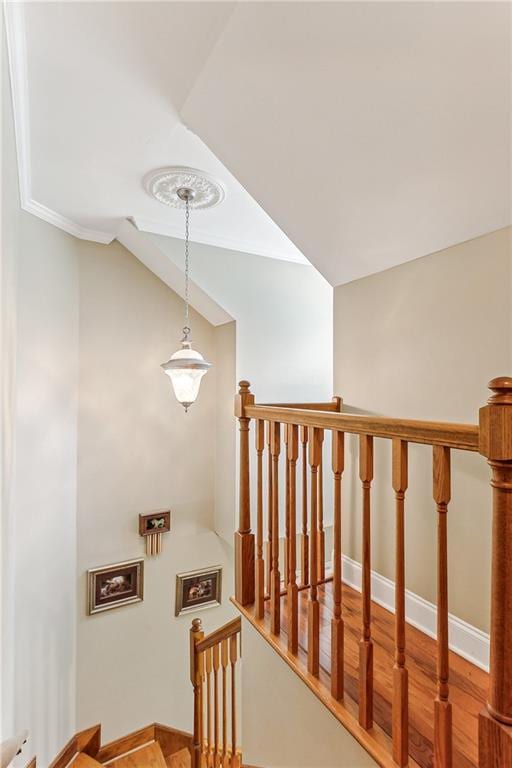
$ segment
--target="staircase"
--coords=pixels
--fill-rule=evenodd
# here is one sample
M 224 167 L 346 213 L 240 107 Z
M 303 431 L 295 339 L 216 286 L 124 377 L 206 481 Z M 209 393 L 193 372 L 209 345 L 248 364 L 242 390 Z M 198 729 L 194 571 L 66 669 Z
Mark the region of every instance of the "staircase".
M 76 734 L 68 743 L 50 765 L 49 768 L 98 768 L 105 765 L 114 768 L 191 768 L 192 735 L 160 724 L 153 724 L 101 746 L 101 726 L 97 725 Z
M 101 726 L 97 725 L 75 734 L 52 762 L 48 768 L 98 768 L 103 765 L 112 768 L 194 768 L 194 735 L 170 727 L 155 723 L 101 746 Z M 230 768 L 236 765 L 242 768 L 255 768 L 250 766 L 240 766 L 238 751 L 236 761 L 231 756 L 231 749 L 223 750 L 221 744 L 216 755 L 209 748 L 205 738 L 203 747 L 196 750 L 199 757 L 198 768 L 214 768 Z M 35 759 L 26 768 L 37 768 Z M 225 634 L 225 627 L 216 632 Z M 196 635 L 195 640 L 200 641 Z
M 52 762 L 48 768 L 99 768 L 107 765 L 111 768 L 252 768 L 242 764 L 241 748 L 237 741 L 238 701 L 238 683 L 237 671 L 241 658 L 241 621 L 238 617 L 205 636 L 200 619 L 193 620 L 189 638 L 190 662 L 190 673 L 194 696 L 194 730 L 193 734 L 155 723 L 101 746 L 101 728 L 99 724 L 75 734 Z M 36 768 L 36 759 L 32 758 L 26 768 Z

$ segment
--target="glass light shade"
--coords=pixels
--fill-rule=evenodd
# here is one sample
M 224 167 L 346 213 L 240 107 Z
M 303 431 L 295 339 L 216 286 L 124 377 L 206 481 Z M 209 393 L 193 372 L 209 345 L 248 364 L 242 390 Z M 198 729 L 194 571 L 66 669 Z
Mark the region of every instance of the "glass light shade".
M 211 366 L 198 351 L 191 349 L 190 342 L 183 342 L 182 348 L 174 353 L 168 362 L 161 365 L 165 372 L 170 377 L 176 398 L 184 407 L 186 412 L 189 407 L 197 398 L 202 378 Z

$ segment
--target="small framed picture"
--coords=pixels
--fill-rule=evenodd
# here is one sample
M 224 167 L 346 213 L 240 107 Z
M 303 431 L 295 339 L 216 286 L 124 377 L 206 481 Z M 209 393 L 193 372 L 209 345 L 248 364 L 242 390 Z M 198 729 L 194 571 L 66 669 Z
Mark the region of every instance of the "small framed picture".
M 170 531 L 170 510 L 139 515 L 139 534 L 142 536 L 147 536 L 156 533 L 164 533 Z
M 214 606 L 221 605 L 221 593 L 222 569 L 219 565 L 218 566 L 177 574 L 175 616 L 185 613 Z
M 143 559 L 135 559 L 88 570 L 88 611 L 89 615 L 125 605 L 143 601 L 143 587 L 144 563 Z

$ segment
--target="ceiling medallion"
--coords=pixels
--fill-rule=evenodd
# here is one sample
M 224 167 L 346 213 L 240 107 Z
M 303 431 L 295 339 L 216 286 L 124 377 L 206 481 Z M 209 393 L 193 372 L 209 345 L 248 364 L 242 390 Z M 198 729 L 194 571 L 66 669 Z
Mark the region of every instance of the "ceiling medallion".
M 184 209 L 186 205 L 185 201 L 178 194 L 178 190 L 185 188 L 191 190 L 195 193 L 188 202 L 191 209 L 204 209 L 211 208 L 221 203 L 225 196 L 225 191 L 221 183 L 205 172 L 191 168 L 178 166 L 173 166 L 153 171 L 145 177 L 144 184 L 148 193 L 162 203 L 173 208 Z

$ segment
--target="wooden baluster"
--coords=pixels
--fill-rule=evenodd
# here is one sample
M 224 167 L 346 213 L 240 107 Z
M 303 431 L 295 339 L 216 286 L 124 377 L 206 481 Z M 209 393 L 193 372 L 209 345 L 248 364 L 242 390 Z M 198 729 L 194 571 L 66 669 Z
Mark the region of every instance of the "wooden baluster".
M 320 460 L 318 468 L 318 533 L 317 542 L 318 552 L 317 556 L 318 568 L 318 580 L 321 581 L 325 579 L 325 535 L 323 515 L 324 503 L 323 480 L 323 446 L 324 436 L 322 431 L 321 439 L 320 454 Z
M 362 525 L 362 634 L 359 647 L 359 724 L 366 729 L 370 729 L 373 724 L 373 643 L 371 637 L 371 510 L 370 505 L 371 483 L 373 476 L 373 437 L 366 435 L 360 435 L 360 459 L 359 472 L 362 485 L 363 502 Z
M 285 454 L 285 531 L 284 554 L 284 585 L 286 589 L 289 582 L 289 559 L 290 537 L 290 523 L 289 519 L 290 513 L 290 461 L 289 463 L 287 448 L 288 444 L 289 424 L 283 424 L 283 431 Z
M 433 476 L 434 498 L 437 504 L 438 520 L 438 555 L 437 578 L 438 582 L 437 629 L 437 694 L 434 715 L 434 768 L 452 768 L 452 707 L 449 701 L 449 689 L 448 600 L 447 525 L 447 506 L 450 500 L 451 489 L 450 474 L 450 449 L 443 446 L 433 446 Z
M 231 768 L 238 768 L 239 762 L 237 752 L 237 724 L 236 701 L 236 675 L 237 647 L 238 635 L 234 634 L 229 638 L 229 646 L 231 670 Z
M 341 513 L 342 495 L 341 490 L 342 475 L 344 468 L 344 433 L 335 430 L 332 434 L 332 468 L 334 476 L 334 491 L 333 562 L 333 600 L 334 604 L 333 617 L 331 621 L 331 694 L 337 700 L 341 700 L 344 695 L 344 622 L 342 616 L 342 518 Z
M 217 644 L 212 647 L 212 659 L 214 683 L 214 741 L 213 762 L 214 768 L 219 768 L 220 764 L 219 724 L 219 685 L 218 676 L 220 665 L 220 646 Z
M 322 430 L 317 428 L 309 428 L 309 459 L 311 474 L 311 515 L 310 538 L 310 577 L 311 583 L 308 604 L 308 671 L 317 677 L 319 673 L 319 647 L 320 643 L 319 632 L 319 624 L 318 579 L 318 468 L 320 461 L 320 455 L 322 443 Z
M 206 747 L 207 751 L 206 756 L 206 760 L 208 768 L 211 768 L 213 763 L 212 748 L 212 712 L 211 689 L 212 659 L 212 651 L 209 647 L 204 653 L 205 661 L 206 683 L 206 714 L 207 718 L 206 731 Z
M 254 397 L 250 392 L 250 383 L 242 380 L 239 384 L 239 392 L 235 399 L 235 415 L 239 418 L 240 440 L 240 453 L 239 514 L 239 528 L 235 535 L 235 598 L 243 606 L 254 603 L 255 597 L 255 547 L 254 536 L 251 532 L 250 507 L 249 454 L 249 427 L 250 419 L 245 416 L 245 410 L 246 406 L 254 403 Z
M 512 535 L 512 377 L 501 377 L 488 382 L 492 393 L 487 405 L 480 409 L 480 453 L 487 457 L 492 473 L 493 517 L 492 546 L 491 607 L 489 696 L 487 706 L 479 715 L 479 768 L 501 768 L 512 764 Z
M 272 481 L 272 564 L 270 594 L 271 626 L 271 632 L 274 634 L 280 634 L 280 588 L 279 553 L 279 487 L 278 480 L 280 445 L 280 424 L 272 421 L 271 426 Z
M 266 586 L 267 594 L 270 595 L 271 591 L 272 550 L 272 526 L 273 522 L 272 507 L 273 500 L 272 479 L 272 464 L 271 441 L 271 422 L 267 422 L 267 451 L 268 455 L 267 472 L 267 517 L 268 531 L 267 554 L 267 563 Z
M 309 584 L 309 546 L 308 523 L 308 492 L 307 473 L 308 463 L 307 454 L 308 428 L 304 426 L 300 426 L 300 438 L 302 449 L 302 525 L 301 548 L 301 577 L 303 586 Z
M 203 654 L 196 654 L 196 645 L 205 637 L 200 619 L 193 619 L 190 631 L 190 675 L 193 688 L 194 700 L 194 719 L 193 734 L 192 757 L 192 764 L 193 768 L 201 768 L 201 757 L 203 749 Z
M 394 437 L 392 445 L 392 484 L 395 492 L 396 506 L 396 549 L 395 554 L 396 560 L 395 613 L 395 661 L 393 675 L 394 688 L 392 710 L 393 760 L 400 766 L 406 766 L 408 762 L 408 673 L 405 652 L 406 645 L 405 630 L 405 529 L 404 506 L 405 495 L 408 485 L 408 446 L 407 442 Z
M 265 566 L 263 558 L 263 461 L 264 439 L 264 421 L 257 420 L 255 426 L 255 433 L 257 460 L 257 521 L 256 544 L 255 588 L 256 610 L 256 617 L 260 619 L 264 618 L 264 595 L 265 591 L 264 576 Z
M 229 643 L 228 639 L 223 639 L 221 645 L 221 656 L 222 678 L 222 747 L 221 764 L 223 768 L 227 765 L 228 751 L 228 702 L 227 698 L 228 694 L 227 689 L 227 671 L 229 660 Z
M 298 457 L 298 425 L 289 425 L 289 430 L 287 448 L 287 461 L 289 468 L 289 579 L 287 593 L 288 615 L 288 650 L 294 654 L 298 654 L 298 588 L 296 580 L 296 539 L 297 535 L 296 528 L 296 465 Z

